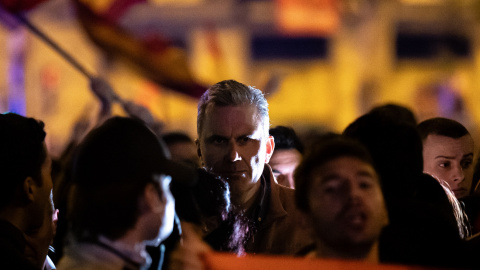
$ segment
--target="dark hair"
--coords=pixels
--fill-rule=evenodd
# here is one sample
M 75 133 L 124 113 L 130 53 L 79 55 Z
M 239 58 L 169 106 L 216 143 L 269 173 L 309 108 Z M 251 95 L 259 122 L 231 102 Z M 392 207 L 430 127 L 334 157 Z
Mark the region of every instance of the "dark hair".
M 195 186 L 188 188 L 182 185 L 172 182 L 171 187 L 172 194 L 174 195 L 176 202 L 175 206 L 178 217 L 182 220 L 200 225 L 204 225 L 202 223 L 205 218 L 218 217 L 220 221 L 225 219 L 230 209 L 230 191 L 228 183 L 219 177 L 217 177 L 201 168 L 197 169 L 198 175 L 199 173 L 198 181 Z
M 295 198 L 297 206 L 300 210 L 307 212 L 310 210 L 308 196 L 312 183 L 312 174 L 315 169 L 320 167 L 326 163 L 340 157 L 351 157 L 356 158 L 373 166 L 375 166 L 367 149 L 357 141 L 344 137 L 338 136 L 327 139 L 323 138 L 319 141 L 311 145 L 310 150 L 306 151 L 305 155 L 303 159 L 296 169 L 294 174 L 295 184 Z
M 417 124 L 416 118 L 413 112 L 409 108 L 397 104 L 390 103 L 386 104 L 377 106 L 370 110 L 370 113 L 378 115 L 382 117 L 387 120 L 387 119 L 391 121 L 405 122 L 413 125 Z
M 162 135 L 162 138 L 166 145 L 171 145 L 177 143 L 194 143 L 194 142 L 186 133 L 182 132 L 170 132 Z
M 373 159 L 380 177 L 382 190 L 388 206 L 390 201 L 396 198 L 412 197 L 415 192 L 417 184 L 417 180 L 423 172 L 423 165 L 422 142 L 415 126 L 406 122 L 396 121 L 376 113 L 368 113 L 358 118 L 345 129 L 343 134 L 348 137 L 353 138 L 361 142 L 369 151 Z
M 134 226 L 139 215 L 139 200 L 147 184 L 155 181 L 155 175 L 161 174 L 165 172 L 166 161 L 164 149 L 156 136 L 142 121 L 131 118 L 115 117 L 107 120 L 104 124 L 90 132 L 79 146 L 75 155 L 73 164 L 71 196 L 67 214 L 71 222 L 71 226 L 74 234 L 79 240 L 86 238 L 94 238 L 100 234 L 114 240 L 124 235 L 126 231 Z M 161 197 L 163 193 L 160 185 L 155 184 Z
M 32 177 L 38 184 L 42 185 L 41 168 L 47 156 L 46 150 L 44 146 L 44 140 L 46 135 L 43 122 L 31 118 L 27 118 L 13 113 L 0 114 L 0 141 L 2 144 L 0 152 L 0 170 L 2 185 L 0 192 L 0 209 L 12 202 L 15 192 L 27 177 Z
M 286 150 L 291 149 L 295 149 L 299 151 L 302 154 L 304 150 L 303 145 L 298 137 L 295 132 L 293 128 L 284 126 L 276 126 L 275 128 L 271 128 L 269 131 L 270 135 L 274 137 L 275 146 L 275 150 L 280 150 L 284 149 Z
M 464 136 L 469 134 L 468 130 L 460 123 L 454 120 L 445 118 L 438 117 L 434 118 L 428 119 L 420 123 L 417 128 L 421 137 L 422 141 L 426 139 L 430 134 L 444 136 L 456 139 Z

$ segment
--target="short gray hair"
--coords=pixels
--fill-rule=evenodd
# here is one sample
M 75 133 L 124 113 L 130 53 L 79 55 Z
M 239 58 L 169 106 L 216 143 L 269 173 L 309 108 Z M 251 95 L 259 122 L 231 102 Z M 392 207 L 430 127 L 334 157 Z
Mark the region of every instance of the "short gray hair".
M 200 138 L 205 118 L 206 111 L 209 106 L 231 106 L 254 105 L 262 119 L 262 123 L 264 124 L 264 131 L 267 136 L 269 133 L 269 126 L 270 126 L 268 110 L 268 103 L 263 94 L 260 90 L 254 87 L 243 84 L 234 80 L 224 80 L 213 85 L 202 95 L 198 104 L 197 119 L 197 133 Z

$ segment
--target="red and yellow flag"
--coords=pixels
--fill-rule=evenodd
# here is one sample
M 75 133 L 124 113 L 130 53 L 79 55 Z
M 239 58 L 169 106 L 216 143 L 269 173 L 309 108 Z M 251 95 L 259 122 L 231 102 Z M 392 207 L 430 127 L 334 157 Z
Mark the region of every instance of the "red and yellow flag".
M 118 22 L 122 15 L 132 7 L 137 4 L 150 4 L 145 0 L 107 0 L 103 1 L 87 0 L 73 0 L 76 4 L 78 12 L 78 17 L 82 25 L 93 42 L 110 55 L 123 59 L 141 71 L 146 77 L 160 85 L 195 98 L 200 97 L 207 88 L 199 84 L 193 76 L 188 66 L 187 53 L 181 48 L 175 46 L 166 38 L 157 34 L 153 35 L 143 36 L 139 34 L 131 33 L 122 28 Z

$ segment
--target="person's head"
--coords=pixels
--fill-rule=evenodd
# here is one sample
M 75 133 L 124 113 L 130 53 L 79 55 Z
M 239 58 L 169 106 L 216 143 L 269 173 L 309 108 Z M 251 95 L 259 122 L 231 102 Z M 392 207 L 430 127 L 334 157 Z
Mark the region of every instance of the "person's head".
M 412 124 L 412 125 L 416 125 L 417 121 L 415 116 L 413 112 L 408 108 L 401 105 L 390 103 L 385 104 L 377 106 L 371 109 L 369 113 L 381 116 L 390 121 L 395 121 Z
M 200 166 L 195 143 L 188 135 L 182 132 L 170 132 L 163 135 L 162 134 L 162 138 L 169 150 L 172 160 L 185 163 L 192 166 L 196 168 Z
M 457 121 L 440 117 L 426 120 L 420 123 L 417 127 L 423 142 L 424 171 L 442 180 L 447 182 L 457 198 L 461 198 L 470 194 L 474 168 L 473 164 L 474 146 L 473 138 L 465 127 Z
M 51 167 L 51 160 L 48 154 L 44 140 L 46 135 L 43 122 L 28 118 L 12 113 L 0 114 L 0 150 L 0 176 L 2 187 L 0 190 L 0 215 L 8 221 L 13 215 L 17 215 L 19 210 L 23 212 L 25 216 L 22 220 L 22 224 L 13 224 L 25 231 L 36 229 L 42 225 L 45 211 L 49 204 L 48 204 L 53 184 L 50 173 Z
M 176 212 L 180 220 L 200 226 L 204 233 L 210 232 L 218 224 L 225 220 L 230 210 L 230 196 L 229 185 L 220 178 L 213 175 L 200 168 L 197 171 L 199 175 L 197 184 L 190 188 L 185 188 L 184 186 L 174 185 L 171 186 L 172 193 L 176 199 Z
M 78 240 L 96 239 L 99 235 L 113 240 L 117 240 L 133 230 L 138 232 L 137 242 L 152 241 L 156 244 L 170 234 L 173 228 L 174 210 L 174 199 L 169 190 L 170 176 L 175 164 L 166 159 L 165 147 L 150 129 L 141 120 L 119 117 L 115 117 L 108 120 L 99 127 L 91 131 L 80 145 L 75 155 L 73 166 L 71 196 L 68 209 L 68 216 L 74 234 Z
M 344 136 L 358 140 L 367 148 L 373 159 L 382 182 L 382 188 L 387 204 L 399 198 L 411 197 L 415 193 L 418 181 L 417 180 L 423 173 L 422 143 L 416 127 L 408 122 L 392 119 L 393 116 L 384 115 L 378 111 L 366 114 L 358 118 L 347 127 L 343 133 Z
M 378 239 L 382 229 L 388 222 L 388 217 L 380 185 L 379 177 L 374 168 L 372 160 L 367 150 L 356 141 L 343 138 L 334 138 L 322 142 L 316 145 L 305 154 L 304 158 L 295 171 L 295 181 L 296 185 L 295 196 L 297 207 L 304 213 L 314 228 L 318 248 L 319 256 L 352 259 L 363 259 L 370 258 L 374 246 L 378 245 Z
M 269 132 L 272 137 L 273 135 L 275 146 L 275 151 L 270 159 L 269 164 L 278 183 L 287 187 L 294 188 L 293 172 L 300 161 L 303 151 L 303 145 L 292 128 L 283 126 L 278 126 L 274 128 L 271 128 Z
M 226 80 L 218 83 L 209 88 L 202 96 L 198 105 L 197 132 L 198 132 L 197 151 L 205 168 L 209 171 L 220 176 L 230 184 L 232 193 L 240 193 L 246 190 L 251 190 L 252 186 L 256 186 L 265 166 L 273 152 L 274 144 L 273 139 L 268 132 L 269 125 L 268 104 L 262 92 L 254 87 L 248 86 L 232 80 Z

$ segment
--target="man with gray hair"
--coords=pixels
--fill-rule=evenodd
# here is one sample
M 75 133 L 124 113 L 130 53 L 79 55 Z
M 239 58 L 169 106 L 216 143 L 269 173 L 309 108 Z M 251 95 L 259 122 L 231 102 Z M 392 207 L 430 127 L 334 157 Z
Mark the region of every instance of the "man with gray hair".
M 241 215 L 248 219 L 248 228 L 243 233 L 247 234 L 244 246 L 245 252 L 250 253 L 275 254 L 296 254 L 313 244 L 313 239 L 307 230 L 300 227 L 300 214 L 295 206 L 293 190 L 277 184 L 270 168 L 267 164 L 274 150 L 274 139 L 269 134 L 269 125 L 268 104 L 262 92 L 254 87 L 248 86 L 233 80 L 226 80 L 218 83 L 209 88 L 202 96 L 198 105 L 197 128 L 198 137 L 196 141 L 198 154 L 205 169 L 225 179 L 230 184 L 231 200 L 236 215 Z

